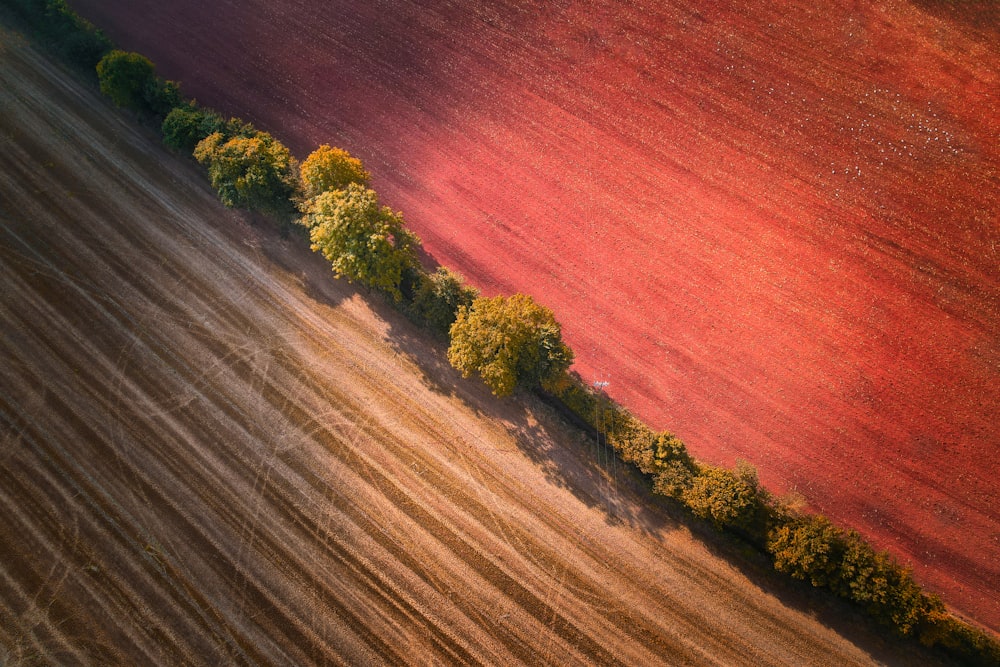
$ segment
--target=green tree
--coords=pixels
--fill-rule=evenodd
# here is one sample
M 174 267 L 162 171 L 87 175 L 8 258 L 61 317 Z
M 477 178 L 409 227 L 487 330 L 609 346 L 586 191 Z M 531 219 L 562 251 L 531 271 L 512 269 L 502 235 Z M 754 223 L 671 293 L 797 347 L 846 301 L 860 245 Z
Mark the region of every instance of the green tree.
M 311 153 L 301 165 L 300 172 L 304 195 L 307 199 L 311 199 L 327 191 L 343 189 L 352 183 L 364 186 L 369 184 L 370 174 L 364 169 L 360 160 L 351 156 L 347 151 L 324 144 Z
M 236 137 L 226 140 L 222 133 L 215 132 L 199 142 L 195 148 L 194 155 L 199 162 L 207 166 L 211 183 L 225 206 L 259 211 L 279 215 L 290 215 L 292 208 L 290 201 L 296 187 L 294 161 L 286 147 L 267 133 L 259 132 L 250 137 Z
M 410 308 L 411 313 L 436 333 L 447 336 L 461 306 L 469 307 L 479 295 L 475 288 L 465 284 L 461 276 L 444 267 L 439 267 L 432 275 L 421 274 L 413 296 Z
M 118 50 L 112 50 L 99 61 L 96 68 L 101 92 L 110 98 L 118 106 L 138 111 L 147 110 L 147 91 L 156 85 L 155 69 L 152 62 L 140 54 Z
M 41 42 L 73 63 L 84 67 L 92 71 L 103 56 L 112 49 L 112 44 L 104 33 L 70 9 L 64 0 L 5 0 L 5 4 L 30 25 Z
M 449 362 L 466 377 L 476 372 L 497 396 L 510 395 L 518 386 L 533 387 L 566 371 L 572 363 L 573 353 L 561 339 L 561 329 L 550 310 L 535 303 L 529 295 L 517 294 L 509 297 L 478 298 L 469 306 L 461 306 L 450 332 L 451 342 L 448 352 Z
M 759 489 L 755 474 L 749 474 L 751 469 L 745 466 L 738 468 L 736 472 L 719 467 L 705 466 L 694 478 L 690 486 L 683 494 L 682 498 L 695 515 L 711 521 L 718 527 L 745 527 L 751 522 L 758 507 L 758 495 Z
M 327 191 L 312 199 L 301 222 L 309 228 L 313 250 L 320 251 L 331 263 L 336 275 L 388 293 L 397 300 L 401 299 L 400 284 L 405 269 L 417 265 L 415 248 L 420 241 L 405 228 L 401 214 L 379 205 L 377 195 L 374 191 L 361 185 L 352 183 L 342 190 Z
M 179 86 L 176 82 L 163 80 L 155 76 L 155 67 L 151 61 L 138 53 L 113 50 L 103 56 L 96 66 L 100 89 L 107 96 L 118 106 L 138 111 L 151 113 L 162 117 L 168 114 L 173 107 L 183 104 Z
M 164 80 L 157 77 L 150 83 L 145 92 L 145 100 L 146 110 L 158 117 L 163 118 L 173 109 L 184 104 L 179 85 L 176 81 Z
M 164 143 L 173 148 L 189 153 L 193 152 L 198 143 L 210 135 L 217 132 L 225 136 L 227 132 L 227 123 L 224 118 L 212 110 L 200 108 L 193 104 L 174 107 L 166 116 L 161 127 Z

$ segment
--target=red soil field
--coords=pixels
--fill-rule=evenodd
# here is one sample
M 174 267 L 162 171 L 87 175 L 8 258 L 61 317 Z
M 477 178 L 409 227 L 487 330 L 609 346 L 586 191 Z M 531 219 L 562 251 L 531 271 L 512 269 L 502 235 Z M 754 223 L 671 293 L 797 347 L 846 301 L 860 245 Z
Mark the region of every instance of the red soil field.
M 1000 629 L 1000 522 L 996 456 L 1000 433 L 1000 140 L 1000 10 L 992 2 L 941 10 L 933 2 L 847 2 L 717 3 L 572 1 L 559 3 L 491 2 L 176 2 L 75 0 L 71 4 L 126 48 L 141 51 L 203 103 L 251 119 L 304 155 L 324 141 L 346 147 L 365 161 L 386 204 L 403 211 L 433 259 L 458 270 L 488 293 L 524 291 L 555 309 L 585 379 L 610 379 L 609 393 L 654 425 L 676 431 L 697 457 L 728 465 L 740 456 L 756 464 L 770 489 L 800 492 L 811 506 L 860 531 L 914 566 L 917 578 L 958 611 L 995 630 Z

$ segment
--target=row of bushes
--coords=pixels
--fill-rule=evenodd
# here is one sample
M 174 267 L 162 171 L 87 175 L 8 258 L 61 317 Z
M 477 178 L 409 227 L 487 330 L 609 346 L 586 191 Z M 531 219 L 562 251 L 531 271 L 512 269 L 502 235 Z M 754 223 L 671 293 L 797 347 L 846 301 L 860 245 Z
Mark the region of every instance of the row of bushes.
M 480 294 L 457 274 L 443 267 L 428 273 L 417 259 L 418 238 L 406 228 L 401 214 L 379 204 L 378 195 L 369 187 L 370 175 L 358 160 L 342 149 L 321 145 L 299 165 L 282 144 L 267 134 L 238 119 L 225 120 L 215 112 L 188 103 L 169 112 L 162 125 L 164 143 L 183 152 L 188 152 L 208 167 L 210 181 L 225 205 L 273 214 L 283 222 L 293 220 L 308 232 L 313 250 L 321 252 L 331 264 L 335 274 L 386 294 L 412 319 L 439 336 L 447 337 L 461 309 L 470 309 Z
M 755 469 L 741 462 L 732 471 L 693 460 L 680 440 L 668 432 L 657 432 L 565 370 L 573 359 L 550 312 L 524 297 L 485 299 L 445 267 L 428 274 L 416 259 L 417 237 L 406 229 L 400 214 L 380 205 L 360 162 L 342 150 L 323 145 L 299 165 L 284 144 L 240 119 L 228 119 L 181 96 L 178 84 L 157 78 L 151 61 L 138 54 L 116 51 L 101 32 L 69 10 L 63 0 L 4 0 L 48 45 L 71 62 L 96 68 L 101 89 L 118 105 L 161 120 L 164 144 L 193 156 L 206 167 L 211 183 L 226 206 L 259 211 L 285 222 L 295 221 L 308 231 L 313 248 L 331 260 L 335 273 L 387 294 L 407 315 L 438 335 L 452 335 L 449 359 L 467 375 L 477 371 L 497 394 L 510 393 L 517 385 L 541 389 L 605 438 L 623 460 L 634 465 L 651 480 L 652 490 L 684 505 L 691 513 L 762 548 L 772 557 L 775 569 L 852 601 L 901 636 L 915 636 L 927 646 L 940 646 L 971 664 L 1000 664 L 1000 645 L 992 637 L 950 615 L 936 597 L 923 593 L 908 569 L 883 552 L 876 552 L 858 533 L 840 529 L 823 516 L 801 514 L 775 499 L 759 485 Z M 511 339 L 519 339 L 523 350 L 512 349 Z M 502 329 L 499 336 L 484 336 L 489 329 Z M 495 375 L 505 378 L 495 385 L 489 379 Z M 482 337 L 500 340 L 483 344 Z

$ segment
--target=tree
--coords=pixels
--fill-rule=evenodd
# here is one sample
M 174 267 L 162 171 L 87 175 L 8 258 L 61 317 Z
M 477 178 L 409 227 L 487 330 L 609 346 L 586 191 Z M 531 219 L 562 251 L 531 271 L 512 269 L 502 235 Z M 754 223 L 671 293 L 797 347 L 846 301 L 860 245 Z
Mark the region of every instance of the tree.
M 327 191 L 312 199 L 301 223 L 309 227 L 313 250 L 320 251 L 331 263 L 336 275 L 388 293 L 398 300 L 402 297 L 399 288 L 404 270 L 417 264 L 415 248 L 420 241 L 405 228 L 401 214 L 380 206 L 375 191 L 353 182 L 342 190 Z
M 497 396 L 509 395 L 518 387 L 536 387 L 542 382 L 566 371 L 572 363 L 573 353 L 561 339 L 561 329 L 550 310 L 535 303 L 529 295 L 517 294 L 509 297 L 478 298 L 469 306 L 460 306 L 456 320 L 450 329 L 451 343 L 448 352 L 449 362 L 466 377 L 476 372 Z
M 113 50 L 102 57 L 96 67 L 101 92 L 109 97 L 117 106 L 131 109 L 135 111 L 152 113 L 161 117 L 167 115 L 171 109 L 182 104 L 179 86 L 176 82 L 163 80 L 155 76 L 155 68 L 150 60 L 138 53 Z
M 680 500 L 693 483 L 696 471 L 696 465 L 688 453 L 684 444 L 675 436 L 668 432 L 661 432 L 657 437 L 652 454 L 651 472 L 654 476 L 654 492 Z
M 911 634 L 933 609 L 932 601 L 924 595 L 918 584 L 913 580 L 911 571 L 897 562 L 886 552 L 877 552 L 856 532 L 852 530 L 845 534 L 845 549 L 840 562 L 834 589 L 837 593 L 866 607 L 868 613 L 904 636 Z
M 691 487 L 695 478 L 695 474 L 690 467 L 679 460 L 670 460 L 662 464 L 653 481 L 653 488 L 656 493 L 679 500 L 682 500 Z
M 683 500 L 696 516 L 711 520 L 717 527 L 734 527 L 745 526 L 751 522 L 758 505 L 758 487 L 755 475 L 751 476 L 746 466 L 735 472 L 718 467 L 706 466 L 694 478 L 690 486 L 683 494 Z
M 92 71 L 103 56 L 113 48 L 110 40 L 92 24 L 79 16 L 66 4 L 65 0 L 8 0 L 2 4 L 15 12 L 32 27 L 42 43 L 65 57 L 75 64 L 80 65 Z
M 302 164 L 300 168 L 301 180 L 305 197 L 311 199 L 327 191 L 343 189 L 352 183 L 364 186 L 369 184 L 370 174 L 364 169 L 360 160 L 351 156 L 347 151 L 324 144 L 311 153 Z
M 844 532 L 832 524 L 826 517 L 813 515 L 785 523 L 772 530 L 768 536 L 767 549 L 774 557 L 774 566 L 777 571 L 790 574 L 793 578 L 810 581 L 813 586 L 832 586 L 835 582 L 838 570 L 846 546 Z
M 163 118 L 173 109 L 184 103 L 179 84 L 174 81 L 166 80 L 156 77 L 149 85 L 145 92 L 146 109 L 157 117 Z
M 175 107 L 166 116 L 161 127 L 164 143 L 171 147 L 185 152 L 189 154 L 193 152 L 198 143 L 210 135 L 217 132 L 225 136 L 227 128 L 227 122 L 219 114 L 209 109 L 200 108 L 193 104 Z
M 440 267 L 431 275 L 421 273 L 418 284 L 414 292 L 410 309 L 413 315 L 435 332 L 447 336 L 460 308 L 471 306 L 478 296 L 478 290 L 465 284 L 461 276 L 444 267 Z
M 139 111 L 146 110 L 147 106 L 146 94 L 148 89 L 155 86 L 156 81 L 154 65 L 150 60 L 137 53 L 112 50 L 99 61 L 96 67 L 101 92 L 110 98 L 117 106 Z
M 194 155 L 199 162 L 207 166 L 211 183 L 218 193 L 223 204 L 228 207 L 250 209 L 279 215 L 291 213 L 290 200 L 295 190 L 295 165 L 288 149 L 266 132 L 259 132 L 250 137 L 239 136 L 226 140 L 222 133 L 215 132 L 199 142 L 195 148 Z

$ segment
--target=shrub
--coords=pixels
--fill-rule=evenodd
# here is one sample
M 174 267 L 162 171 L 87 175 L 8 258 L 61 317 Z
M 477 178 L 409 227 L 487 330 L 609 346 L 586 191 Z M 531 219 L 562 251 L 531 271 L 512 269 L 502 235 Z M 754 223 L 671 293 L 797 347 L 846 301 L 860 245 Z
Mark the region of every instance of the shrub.
M 147 111 L 160 118 L 164 117 L 169 114 L 171 110 L 183 104 L 183 100 L 178 83 L 174 81 L 164 80 L 157 77 L 152 80 L 145 91 L 145 106 Z
M 827 518 L 820 516 L 806 516 L 784 524 L 772 530 L 768 536 L 767 549 L 773 556 L 775 569 L 788 574 L 796 579 L 807 580 L 814 586 L 831 586 L 836 580 L 838 569 L 846 547 L 843 531 L 834 526 Z
M 102 31 L 94 27 L 91 23 L 80 17 L 67 6 L 64 0 L 8 0 L 8 5 L 29 25 L 44 44 L 73 63 L 91 71 L 106 53 L 112 49 L 112 44 Z
M 145 96 L 147 88 L 151 87 L 155 80 L 154 67 L 151 61 L 138 53 L 113 50 L 104 56 L 96 66 L 101 92 L 112 100 L 117 106 L 137 110 L 143 109 L 146 103 Z
M 876 552 L 856 531 L 850 531 L 844 536 L 845 548 L 833 585 L 835 592 L 864 606 L 870 615 L 902 635 L 910 635 L 928 613 L 929 602 L 913 579 L 910 570 L 899 564 L 886 552 Z
M 672 460 L 663 464 L 654 478 L 653 485 L 654 492 L 678 500 L 682 500 L 692 487 L 695 478 L 695 474 L 691 467 L 679 460 Z
M 682 441 L 672 434 L 668 432 L 662 432 L 657 437 L 654 449 L 654 463 L 658 466 L 662 466 L 668 463 L 677 462 L 694 472 L 694 462 L 687 451 L 685 446 Z
M 171 109 L 181 104 L 182 100 L 178 83 L 171 81 L 165 81 L 155 76 L 155 69 L 151 61 L 138 53 L 112 50 L 101 58 L 96 67 L 101 92 L 106 95 L 118 106 L 159 116 L 167 115 Z
M 584 422 L 596 429 L 605 437 L 624 461 L 633 463 L 644 473 L 653 476 L 655 492 L 678 499 L 690 486 L 696 471 L 695 463 L 680 440 L 669 432 L 655 433 L 628 411 L 598 394 L 584 383 L 577 374 L 562 374 L 546 382 L 544 388 Z
M 939 647 L 960 660 L 961 664 L 979 667 L 994 667 L 1000 664 L 1000 641 L 981 630 L 961 621 L 948 613 L 938 598 L 931 596 L 928 600 L 928 610 L 920 631 L 920 642 L 929 647 Z
M 229 134 L 227 123 L 220 115 L 212 110 L 200 108 L 194 103 L 187 105 L 179 105 L 169 111 L 163 122 L 161 129 L 164 143 L 169 146 L 189 154 L 193 152 L 198 143 L 210 135 L 217 133 L 225 137 Z
M 612 403 L 604 412 L 601 426 L 603 426 L 607 440 L 624 461 L 636 464 L 642 472 L 649 474 L 656 473 L 654 448 L 658 436 L 647 426 L 628 411 Z
M 595 420 L 600 399 L 590 387 L 589 388 L 575 371 L 556 375 L 543 381 L 542 387 L 561 402 L 564 406 L 585 424 L 596 429 L 596 424 Z

